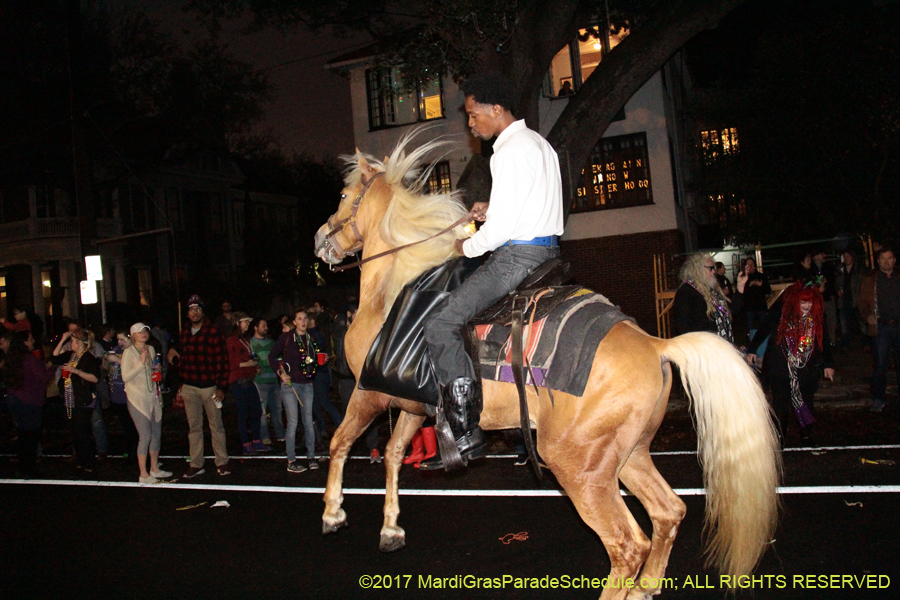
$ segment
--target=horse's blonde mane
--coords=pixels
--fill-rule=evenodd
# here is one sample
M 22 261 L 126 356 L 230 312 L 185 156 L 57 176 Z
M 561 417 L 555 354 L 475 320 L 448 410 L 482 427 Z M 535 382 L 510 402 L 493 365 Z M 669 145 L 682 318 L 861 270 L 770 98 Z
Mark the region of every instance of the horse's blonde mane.
M 441 136 L 407 152 L 407 147 L 416 136 L 430 128 L 418 127 L 406 134 L 398 143 L 389 157 L 382 161 L 363 153 L 342 157 L 350 167 L 345 178 L 347 186 L 358 184 L 361 179 L 358 159 L 362 158 L 373 168 L 384 173 L 384 181 L 392 190 L 392 197 L 378 229 L 383 241 L 391 247 L 397 247 L 427 238 L 445 229 L 466 215 L 467 211 L 456 192 L 431 194 L 424 194 L 431 173 L 436 163 L 458 145 Z M 382 281 L 385 311 L 388 311 L 404 286 L 426 270 L 445 262 L 453 256 L 455 239 L 469 236 L 462 225 L 444 235 L 400 251 L 394 255 L 391 268 Z M 421 164 L 432 152 L 440 152 L 424 169 Z

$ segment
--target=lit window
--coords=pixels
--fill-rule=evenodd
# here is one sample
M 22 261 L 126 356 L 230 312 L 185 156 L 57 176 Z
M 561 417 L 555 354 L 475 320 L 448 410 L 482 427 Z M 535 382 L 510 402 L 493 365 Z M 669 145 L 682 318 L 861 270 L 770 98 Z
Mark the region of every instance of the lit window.
M 452 192 L 450 166 L 448 161 L 441 161 L 435 165 L 429 176 L 428 185 L 429 193 L 447 193 Z
M 572 201 L 571 212 L 585 212 L 653 204 L 652 189 L 648 156 L 646 134 L 641 132 L 634 134 L 602 138 L 592 151 L 588 162 L 582 171 L 582 179 Z
M 724 156 L 733 155 L 739 153 L 739 142 L 737 128 L 733 128 L 714 129 L 701 131 L 701 140 L 702 152 L 705 164 L 710 165 L 716 160 Z
M 441 76 L 437 75 L 417 83 L 415 90 L 409 91 L 404 88 L 402 68 L 398 67 L 370 69 L 366 71 L 366 84 L 370 129 L 377 129 L 431 120 L 444 117 Z
M 578 36 L 552 59 L 550 70 L 550 88 L 547 93 L 552 96 L 567 96 L 575 93 L 600 63 L 604 55 L 621 42 L 629 33 L 629 29 L 627 25 L 619 27 L 612 27 L 604 35 L 597 27 L 579 30 Z

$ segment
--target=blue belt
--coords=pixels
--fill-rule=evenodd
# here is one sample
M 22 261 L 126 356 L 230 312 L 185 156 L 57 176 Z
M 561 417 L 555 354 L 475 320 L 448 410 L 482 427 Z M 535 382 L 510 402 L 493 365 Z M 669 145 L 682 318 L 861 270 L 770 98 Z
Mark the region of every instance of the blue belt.
M 558 246 L 558 236 L 554 235 L 549 236 L 537 237 L 529 240 L 510 240 L 505 245 L 529 245 L 548 246 L 553 247 Z

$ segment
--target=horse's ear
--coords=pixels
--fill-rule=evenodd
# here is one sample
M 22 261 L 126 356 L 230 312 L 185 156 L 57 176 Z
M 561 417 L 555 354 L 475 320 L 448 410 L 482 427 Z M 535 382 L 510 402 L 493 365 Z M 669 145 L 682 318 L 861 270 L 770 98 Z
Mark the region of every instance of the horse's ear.
M 371 167 L 364 157 L 360 153 L 358 161 L 358 166 L 361 173 L 366 179 L 373 177 L 378 171 Z

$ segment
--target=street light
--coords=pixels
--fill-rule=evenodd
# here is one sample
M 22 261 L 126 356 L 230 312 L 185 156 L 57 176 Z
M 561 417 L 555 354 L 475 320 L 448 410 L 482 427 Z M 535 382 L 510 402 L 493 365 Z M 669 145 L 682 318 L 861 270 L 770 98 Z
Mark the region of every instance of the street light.
M 81 282 L 82 300 L 82 304 L 95 304 L 97 301 L 97 283 L 99 280 L 101 311 L 101 315 L 102 323 L 106 323 L 107 319 L 106 314 L 105 291 L 105 287 L 102 282 L 103 278 L 102 264 L 100 255 L 89 255 L 85 257 L 87 281 Z M 90 284 L 91 291 L 93 300 L 91 302 L 85 301 L 85 294 L 86 284 Z

